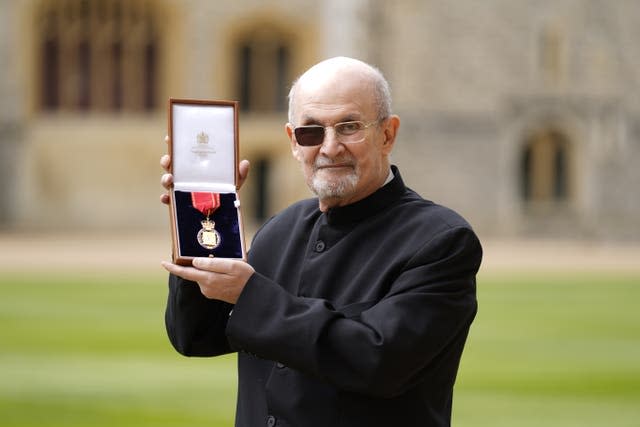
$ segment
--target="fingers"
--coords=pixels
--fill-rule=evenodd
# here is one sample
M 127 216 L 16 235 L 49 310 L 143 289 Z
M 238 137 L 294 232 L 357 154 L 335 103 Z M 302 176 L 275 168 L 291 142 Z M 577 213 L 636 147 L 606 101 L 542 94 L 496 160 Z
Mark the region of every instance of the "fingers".
M 171 187 L 173 183 L 173 175 L 168 173 L 164 174 L 163 174 L 161 178 L 161 184 L 165 189 L 169 190 Z
M 168 272 L 172 274 L 191 281 L 197 282 L 203 279 L 207 272 L 191 267 L 180 266 L 175 264 L 164 261 L 162 261 L 161 264 Z
M 168 154 L 164 154 L 166 155 L 161 156 L 160 160 L 160 164 L 163 169 L 168 172 L 170 171 L 171 159 L 169 155 Z
M 173 175 L 166 173 L 168 174 L 163 174 L 161 178 L 161 184 L 166 190 L 170 190 L 173 184 Z M 165 193 L 161 194 L 160 199 L 161 203 L 165 204 L 169 204 L 170 202 L 170 198 L 169 194 Z
M 169 190 L 173 184 L 173 176 L 169 173 L 164 173 L 161 178 L 161 185 L 167 190 Z M 171 159 L 170 155 L 166 154 L 160 157 L 160 165 L 166 172 L 170 172 L 171 163 Z M 160 195 L 160 199 L 161 203 L 169 205 L 170 201 L 170 196 L 165 193 Z M 170 136 L 166 135 L 164 141 L 168 144 Z
M 221 275 L 232 275 L 236 270 L 235 265 L 236 261 L 230 259 L 218 258 L 194 258 L 192 262 L 193 267 L 187 267 L 178 265 L 164 261 L 161 264 L 166 270 L 173 274 L 188 280 L 199 282 L 206 282 L 210 273 L 215 273 Z
M 161 155 L 160 164 L 164 170 L 165 169 L 168 173 L 169 171 L 170 166 L 171 162 L 170 154 L 166 154 L 162 156 Z M 168 144 L 170 140 L 169 136 L 165 135 L 164 141 Z
M 184 279 L 195 282 L 199 285 L 200 291 L 204 296 L 210 299 L 215 299 L 235 304 L 246 283 L 254 271 L 250 265 L 243 261 L 229 259 L 215 258 L 195 258 L 193 261 L 193 267 L 185 267 L 162 261 L 162 266 L 171 273 Z
M 245 181 L 248 175 L 250 167 L 250 164 L 248 160 L 245 159 L 240 161 L 239 166 L 239 177 L 238 188 L 241 188 Z
M 194 258 L 192 263 L 194 267 L 198 269 L 221 274 L 232 274 L 234 270 L 234 266 L 237 261 L 231 259 L 219 258 Z

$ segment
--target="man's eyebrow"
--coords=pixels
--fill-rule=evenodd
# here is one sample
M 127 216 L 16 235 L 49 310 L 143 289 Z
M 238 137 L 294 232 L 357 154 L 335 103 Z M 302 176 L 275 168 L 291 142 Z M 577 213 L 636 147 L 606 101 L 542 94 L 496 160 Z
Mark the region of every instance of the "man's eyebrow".
M 361 115 L 357 113 L 351 113 L 347 115 L 346 115 L 339 120 L 339 122 L 343 122 L 356 121 L 361 120 Z
M 307 115 L 303 115 L 303 116 L 300 123 L 302 125 L 318 125 L 323 124 L 318 120 L 316 119 L 312 116 Z

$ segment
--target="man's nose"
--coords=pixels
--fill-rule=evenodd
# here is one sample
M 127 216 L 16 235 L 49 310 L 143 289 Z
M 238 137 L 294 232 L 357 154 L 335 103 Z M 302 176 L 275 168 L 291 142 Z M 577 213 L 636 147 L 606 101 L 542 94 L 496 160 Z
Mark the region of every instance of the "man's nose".
M 329 127 L 325 129 L 325 134 L 323 142 L 321 145 L 320 150 L 321 153 L 329 157 L 333 157 L 338 154 L 344 151 L 344 145 L 339 141 L 337 133 L 333 127 Z

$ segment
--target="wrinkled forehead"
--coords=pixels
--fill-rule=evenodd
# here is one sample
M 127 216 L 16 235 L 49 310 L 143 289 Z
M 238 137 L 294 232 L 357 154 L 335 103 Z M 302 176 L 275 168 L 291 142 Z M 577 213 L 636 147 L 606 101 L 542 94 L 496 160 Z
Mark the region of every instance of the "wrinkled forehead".
M 314 72 L 303 75 L 298 82 L 293 101 L 293 115 L 295 122 L 310 117 L 336 115 L 336 119 L 344 119 L 339 115 L 355 117 L 353 119 L 362 120 L 366 119 L 371 120 L 377 116 L 377 106 L 375 94 L 375 86 L 372 78 L 364 72 L 357 70 L 344 69 L 325 72 Z M 323 117 L 317 117 L 319 120 Z

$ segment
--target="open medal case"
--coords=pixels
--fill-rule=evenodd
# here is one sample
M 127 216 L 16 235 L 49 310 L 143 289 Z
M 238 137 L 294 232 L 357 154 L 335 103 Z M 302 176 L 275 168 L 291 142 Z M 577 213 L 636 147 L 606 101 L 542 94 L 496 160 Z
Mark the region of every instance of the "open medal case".
M 246 259 L 246 254 L 240 204 L 237 188 L 238 178 L 238 106 L 236 101 L 212 101 L 171 98 L 169 102 L 169 150 L 174 184 L 170 192 L 171 202 L 170 207 L 174 264 L 190 265 L 194 257 L 213 257 Z

